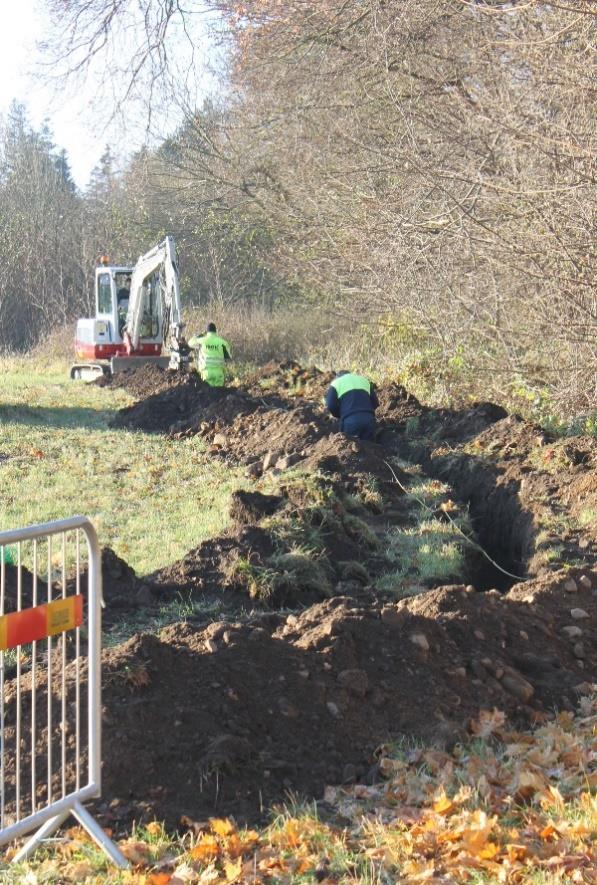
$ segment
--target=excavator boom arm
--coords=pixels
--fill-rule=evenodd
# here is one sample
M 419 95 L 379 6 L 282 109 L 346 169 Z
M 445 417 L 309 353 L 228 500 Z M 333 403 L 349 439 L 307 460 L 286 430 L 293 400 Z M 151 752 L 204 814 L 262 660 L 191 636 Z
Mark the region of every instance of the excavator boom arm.
M 176 250 L 173 238 L 168 236 L 163 242 L 138 259 L 132 274 L 128 309 L 125 326 L 127 339 L 133 351 L 139 346 L 140 334 L 143 321 L 150 280 L 154 274 L 159 273 L 159 281 L 162 312 L 164 345 L 169 346 L 168 339 L 171 335 L 176 343 L 181 339 L 183 326 Z

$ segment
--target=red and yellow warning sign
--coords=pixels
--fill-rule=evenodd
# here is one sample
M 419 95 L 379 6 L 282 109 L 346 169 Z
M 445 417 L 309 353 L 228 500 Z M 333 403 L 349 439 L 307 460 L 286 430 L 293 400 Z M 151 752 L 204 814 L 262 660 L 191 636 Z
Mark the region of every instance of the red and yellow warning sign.
M 0 651 L 2 651 L 39 640 L 76 628 L 83 623 L 83 595 L 75 595 L 46 604 L 37 606 L 18 612 L 11 613 L 0 617 Z

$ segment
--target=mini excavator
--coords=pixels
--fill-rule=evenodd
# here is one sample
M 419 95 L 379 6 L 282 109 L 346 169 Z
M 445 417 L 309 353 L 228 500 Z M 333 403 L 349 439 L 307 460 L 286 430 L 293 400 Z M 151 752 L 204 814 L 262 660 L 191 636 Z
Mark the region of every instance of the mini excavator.
M 108 258 L 104 256 L 95 272 L 95 318 L 79 319 L 76 326 L 75 347 L 76 361 L 70 369 L 70 378 L 89 380 L 149 363 L 182 372 L 187 371 L 190 359 L 190 349 L 183 335 L 178 266 L 174 239 L 168 235 L 164 241 L 139 258 L 134 267 L 110 265 Z

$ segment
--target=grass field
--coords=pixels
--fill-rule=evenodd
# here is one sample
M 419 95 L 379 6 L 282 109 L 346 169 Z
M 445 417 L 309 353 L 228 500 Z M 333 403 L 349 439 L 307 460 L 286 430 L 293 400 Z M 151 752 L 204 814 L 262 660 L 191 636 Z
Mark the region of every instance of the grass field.
M 0 529 L 5 530 L 78 514 L 88 515 L 94 522 L 102 545 L 110 546 L 142 575 L 179 558 L 206 538 L 220 532 L 227 524 L 227 503 L 230 492 L 242 483 L 241 474 L 206 456 L 202 442 L 198 438 L 173 442 L 160 436 L 109 429 L 109 422 L 116 410 L 132 401 L 123 391 L 68 380 L 66 365 L 38 366 L 29 360 L 6 359 L 0 362 L 0 474 L 1 480 Z

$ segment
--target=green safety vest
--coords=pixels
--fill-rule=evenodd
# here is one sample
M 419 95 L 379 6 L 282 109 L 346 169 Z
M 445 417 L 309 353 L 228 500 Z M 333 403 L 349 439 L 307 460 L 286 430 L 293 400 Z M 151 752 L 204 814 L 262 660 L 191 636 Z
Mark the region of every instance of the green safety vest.
M 371 383 L 363 376 L 351 373 L 340 376 L 332 381 L 331 386 L 335 388 L 339 399 L 345 394 L 354 390 L 361 390 L 366 391 L 369 395 L 371 392 Z
M 223 369 L 225 363 L 224 348 L 231 357 L 231 350 L 227 341 L 211 331 L 202 336 L 193 338 L 188 342 L 191 348 L 200 348 L 198 363 L 199 370 L 208 369 Z

